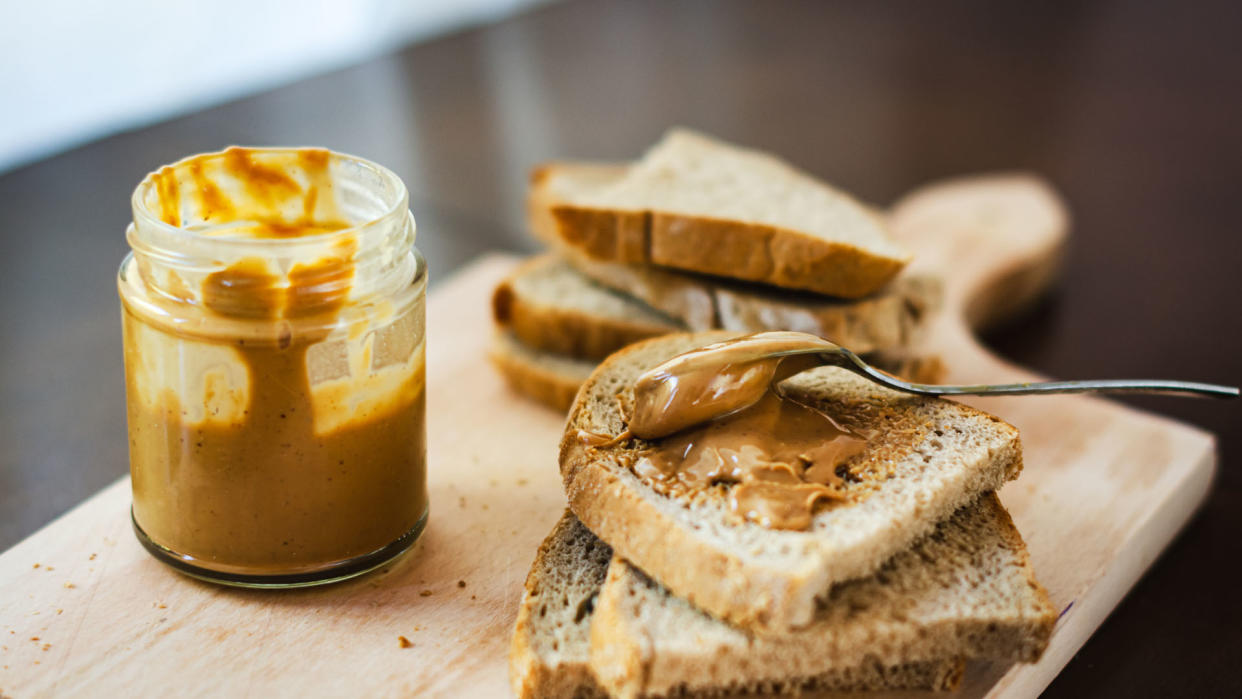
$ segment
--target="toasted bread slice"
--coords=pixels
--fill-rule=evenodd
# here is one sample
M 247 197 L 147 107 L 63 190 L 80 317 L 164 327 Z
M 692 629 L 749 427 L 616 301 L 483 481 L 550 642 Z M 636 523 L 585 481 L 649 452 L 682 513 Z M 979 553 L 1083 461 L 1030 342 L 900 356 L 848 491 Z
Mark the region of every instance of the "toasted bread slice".
M 593 674 L 591 640 L 597 596 L 609 570 L 610 550 L 567 512 L 542 544 L 528 576 L 513 635 L 510 656 L 510 671 L 513 690 L 519 699 L 581 699 L 606 695 Z M 728 691 L 796 692 L 800 690 L 833 690 L 951 689 L 960 681 L 964 665 L 960 659 L 938 659 L 887 667 L 870 658 L 853 667 L 843 667 L 823 673 L 772 678 L 759 681 L 727 681 L 715 686 L 697 674 L 693 690 L 678 693 L 685 696 L 720 696 Z M 617 558 L 611 565 L 625 565 Z
M 916 344 L 927 317 L 940 303 L 940 283 L 929 276 L 902 276 L 869 297 L 849 301 L 810 293 L 784 290 L 667 269 L 658 266 L 596 261 L 563 245 L 558 250 L 577 271 L 599 285 L 634 298 L 676 320 L 690 330 L 722 329 L 740 332 L 756 332 L 768 330 L 792 330 L 819 335 L 862 354 Z
M 779 291 L 650 266 L 597 262 L 563 249 L 569 260 L 547 253 L 527 260 L 496 287 L 493 296 L 493 315 L 497 324 L 512 331 L 527 347 L 578 357 L 600 359 L 635 341 L 680 330 L 722 329 L 743 332 L 788 329 L 819 335 L 861 353 L 915 345 L 924 320 L 938 302 L 939 284 L 928 277 L 900 278 L 879 293 L 866 299 L 848 302 L 800 292 Z
M 613 696 L 663 695 L 677 689 L 738 686 L 817 674 L 874 662 L 895 666 L 951 656 L 1035 662 L 1047 646 L 1057 613 L 1032 572 L 1023 540 L 995 494 L 987 494 L 959 510 L 911 548 L 895 555 L 873 576 L 835 586 L 816 611 L 813 622 L 803 629 L 770 638 L 752 636 L 702 613 L 621 559 L 614 558 L 596 601 L 591 629 L 591 661 L 598 683 Z
M 530 223 L 540 237 L 558 239 L 597 260 L 631 263 L 645 263 L 856 299 L 874 292 L 894 277 L 909 260 L 909 254 L 888 236 L 882 216 L 842 193 L 770 155 L 730 145 L 684 129 L 673 129 L 638 162 L 623 168 L 553 164 L 537 168 L 531 186 Z
M 508 332 L 501 331 L 495 335 L 489 353 L 491 360 L 515 391 L 560 412 L 568 411 L 578 390 L 598 364 L 595 360 L 578 358 L 531 348 Z M 940 359 L 934 356 L 909 356 L 899 353 L 881 353 L 869 355 L 865 358 L 874 366 L 904 379 L 918 383 L 940 383 L 946 369 Z M 594 322 L 607 323 L 607 318 L 598 318 Z
M 779 531 L 737 518 L 729 509 L 726 494 L 714 488 L 695 497 L 669 497 L 658 493 L 629 468 L 648 444 L 634 438 L 610 446 L 588 446 L 580 434 L 621 435 L 627 422 L 621 406 L 632 404 L 634 382 L 641 373 L 686 350 L 734 336 L 725 332 L 666 335 L 632 345 L 603 361 L 579 391 L 570 413 L 560 452 L 560 468 L 571 507 L 584 524 L 628 560 L 701 609 L 761 634 L 782 633 L 812 622 L 816 597 L 827 593 L 832 584 L 870 575 L 885 561 L 931 531 L 934 525 L 983 492 L 994 491 L 1021 471 L 1021 448 L 1017 430 L 998 418 L 955 402 L 896 393 L 835 367 L 822 367 L 793 376 L 781 385 L 784 392 L 831 415 L 845 426 L 870 437 L 864 450 L 846 463 L 854 478 L 845 488 L 862 500 L 817 512 L 808 531 Z
M 606 695 L 597 686 L 589 666 L 589 631 L 595 599 L 604 580 L 612 553 L 610 548 L 587 531 L 572 515 L 565 514 L 540 546 L 527 578 L 516 621 L 509 658 L 511 684 L 516 697 L 549 699 L 566 698 L 584 699 Z
M 682 324 L 632 298 L 599 285 L 577 272 L 564 260 L 553 254 L 542 254 L 526 260 L 497 286 L 492 297 L 493 316 L 498 326 L 510 330 L 518 340 L 531 349 L 589 359 L 602 359 L 618 349 L 636 341 L 685 329 Z

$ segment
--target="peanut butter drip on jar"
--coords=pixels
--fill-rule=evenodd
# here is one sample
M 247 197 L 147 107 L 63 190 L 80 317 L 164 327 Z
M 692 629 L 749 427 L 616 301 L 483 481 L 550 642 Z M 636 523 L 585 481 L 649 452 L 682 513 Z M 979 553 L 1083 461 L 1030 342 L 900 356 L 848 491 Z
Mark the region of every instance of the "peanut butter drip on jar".
M 813 365 L 805 359 L 792 359 L 785 367 L 773 353 L 809 346 L 832 348 L 826 341 L 799 333 L 775 332 L 748 336 L 685 353 L 640 377 L 635 389 L 635 410 L 628 429 L 636 437 L 658 440 L 633 464 L 635 473 L 665 495 L 685 496 L 725 483 L 731 510 L 743 518 L 771 528 L 801 530 L 810 527 L 814 514 L 824 503 L 848 502 L 845 462 L 865 449 L 865 440 L 835 422 L 829 415 L 785 397 L 776 387 L 780 380 Z

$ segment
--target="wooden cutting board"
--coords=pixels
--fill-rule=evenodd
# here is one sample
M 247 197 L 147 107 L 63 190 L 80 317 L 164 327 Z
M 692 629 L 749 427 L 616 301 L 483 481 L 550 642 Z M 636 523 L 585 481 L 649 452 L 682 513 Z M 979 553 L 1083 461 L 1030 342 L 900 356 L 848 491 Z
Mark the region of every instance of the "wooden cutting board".
M 428 398 L 430 525 L 412 552 L 375 574 L 326 588 L 273 592 L 221 588 L 181 576 L 144 553 L 131 532 L 129 480 L 122 479 L 0 556 L 0 696 L 509 696 L 506 659 L 510 632 L 528 565 L 565 505 L 555 460 L 563 417 L 512 394 L 483 358 L 491 331 L 488 300 L 492 286 L 516 261 L 508 256 L 487 256 L 439 286 L 429 300 Z M 961 696 L 1032 696 L 1044 689 L 1192 514 L 1208 491 L 1216 465 L 1213 436 L 1185 425 L 1096 398 L 1061 396 L 971 401 L 1020 427 L 1025 448 L 1025 472 L 1001 492 L 1029 546 L 1034 567 L 1062 614 L 1042 662 L 1029 666 L 971 665 Z M 945 275 L 944 306 L 928 341 L 946 359 L 953 382 L 1008 381 L 1036 378 L 993 357 L 976 343 L 968 327 L 1013 311 L 1046 285 L 1065 237 L 1066 221 L 1053 196 L 1028 178 L 997 178 L 947 184 L 911 195 L 895 209 L 894 228 L 916 252 L 917 266 Z

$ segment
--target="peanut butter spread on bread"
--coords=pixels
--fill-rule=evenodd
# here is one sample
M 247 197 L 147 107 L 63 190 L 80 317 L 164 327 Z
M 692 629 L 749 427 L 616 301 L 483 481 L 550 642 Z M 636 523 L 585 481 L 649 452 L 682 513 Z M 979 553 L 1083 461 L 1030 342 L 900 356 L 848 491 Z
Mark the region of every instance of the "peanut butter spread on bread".
M 847 460 L 865 450 L 866 438 L 842 426 L 825 413 L 786 397 L 779 389 L 780 381 L 813 365 L 813 360 L 798 356 L 783 362 L 782 351 L 806 348 L 811 342 L 832 348 L 831 343 L 799 333 L 771 332 L 745 336 L 684 353 L 642 375 L 636 383 L 628 433 L 653 442 L 633 463 L 632 471 L 659 492 L 676 497 L 725 484 L 731 510 L 745 519 L 776 529 L 808 529 L 816 511 L 825 504 L 853 501 L 854 497 L 846 490 Z

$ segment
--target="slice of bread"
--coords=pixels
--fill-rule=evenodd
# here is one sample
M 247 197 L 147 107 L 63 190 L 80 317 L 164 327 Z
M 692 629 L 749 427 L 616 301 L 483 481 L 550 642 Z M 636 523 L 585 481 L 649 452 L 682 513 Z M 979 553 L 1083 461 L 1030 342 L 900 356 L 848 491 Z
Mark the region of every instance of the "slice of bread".
M 601 286 L 576 271 L 562 259 L 552 254 L 542 254 L 529 259 L 521 264 L 496 287 L 492 299 L 493 316 L 497 325 L 510 331 L 518 340 L 531 349 L 589 359 L 602 359 L 614 351 L 639 340 L 685 329 L 682 324 L 634 299 Z
M 1033 574 L 1023 540 L 995 494 L 986 494 L 938 525 L 931 534 L 889 560 L 874 576 L 834 586 L 807 627 L 772 638 L 755 637 L 703 614 L 624 561 L 614 558 L 596 601 L 591 629 L 591 662 L 598 683 L 613 696 L 629 697 L 711 687 L 732 687 L 813 675 L 878 661 L 894 667 L 952 655 L 1034 663 L 1046 648 L 1057 613 Z
M 591 534 L 570 514 L 561 518 L 539 548 L 527 578 L 516 621 L 509 658 L 511 687 L 518 698 L 586 698 L 607 695 L 597 687 L 589 665 L 589 632 L 595 599 L 604 580 L 612 554 L 611 549 Z
M 593 676 L 591 647 L 598 594 L 610 569 L 625 565 L 618 559 L 611 559 L 609 547 L 595 537 L 568 511 L 541 545 L 529 574 L 517 617 L 509 656 L 512 689 L 519 699 L 583 699 L 606 695 Z M 952 689 L 959 683 L 964 668 L 961 659 L 936 659 L 887 667 L 870 658 L 853 667 L 843 667 L 822 673 L 782 677 L 746 682 L 731 680 L 715 687 L 696 674 L 692 691 L 678 692 L 681 696 L 720 696 L 728 690 L 794 694 L 801 690 L 853 690 Z M 675 600 L 648 593 L 658 610 Z M 681 638 L 682 643 L 692 643 L 694 638 Z
M 818 335 L 860 353 L 909 346 L 917 341 L 924 319 L 939 305 L 940 283 L 928 276 L 901 276 L 870 297 L 849 301 L 803 292 L 789 291 L 646 265 L 596 261 L 561 245 L 560 252 L 575 269 L 598 284 L 634 298 L 680 322 L 689 330 L 721 329 L 742 332 L 756 332 L 768 330 L 793 330 Z
M 557 411 L 566 412 L 572 404 L 578 390 L 598 364 L 594 361 L 556 354 L 533 349 L 520 342 L 510 333 L 502 331 L 495 334 L 489 352 L 489 358 L 509 384 L 513 390 Z
M 490 359 L 515 391 L 560 412 L 568 411 L 579 389 L 597 365 L 595 360 L 577 358 L 531 348 L 508 332 L 501 331 L 494 336 L 489 353 Z M 908 356 L 896 352 L 867 355 L 866 359 L 874 366 L 904 379 L 918 383 L 939 383 L 944 375 L 945 367 L 937 356 Z M 607 323 L 607 319 L 597 319 L 597 322 Z
M 817 407 L 858 433 L 871 435 L 864 450 L 845 464 L 854 476 L 846 487 L 862 501 L 819 511 L 806 531 L 776 530 L 738 519 L 730 510 L 724 493 L 714 489 L 692 497 L 669 497 L 658 493 L 629 468 L 647 444 L 634 438 L 611 446 L 589 446 L 579 432 L 620 436 L 627 422 L 621 406 L 633 404 L 633 383 L 641 373 L 684 351 L 733 336 L 727 332 L 667 335 L 632 345 L 602 362 L 580 390 L 570 413 L 560 451 L 560 468 L 571 507 L 584 524 L 628 560 L 701 609 L 761 634 L 782 633 L 812 622 L 816 597 L 825 594 L 833 584 L 873 574 L 884 561 L 906 548 L 963 505 L 1017 476 L 1022 464 L 1018 431 L 998 418 L 954 402 L 893 392 L 838 368 L 823 367 L 798 374 L 782 384 L 784 392 Z
M 882 216 L 843 193 L 765 153 L 741 148 L 683 129 L 673 129 L 636 163 L 622 168 L 553 164 L 537 168 L 531 186 L 530 221 L 539 236 L 561 240 L 595 259 L 618 262 L 647 263 L 849 298 L 870 295 L 894 277 L 909 260 L 909 254 L 888 236 Z

